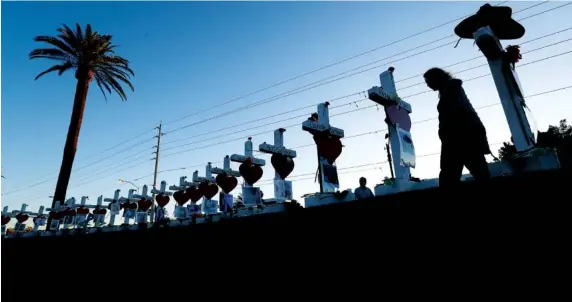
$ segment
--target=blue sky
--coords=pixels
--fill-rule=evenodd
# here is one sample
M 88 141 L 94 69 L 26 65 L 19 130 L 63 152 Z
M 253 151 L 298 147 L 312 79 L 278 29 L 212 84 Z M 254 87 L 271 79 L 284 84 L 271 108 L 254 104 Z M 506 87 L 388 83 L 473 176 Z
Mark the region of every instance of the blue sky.
M 2 203 L 13 209 L 25 201 L 33 209 L 49 204 L 55 185 L 72 107 L 75 85 L 73 72 L 60 77 L 52 73 L 35 82 L 35 75 L 50 66 L 50 62 L 28 61 L 27 53 L 40 45 L 32 41 L 35 35 L 53 35 L 61 24 L 91 23 L 97 31 L 112 34 L 120 47 L 116 52 L 132 61 L 136 91 L 128 94 L 128 101 L 123 103 L 114 95 L 106 101 L 94 85 L 89 92 L 75 167 L 89 166 L 73 173 L 67 197 L 90 196 L 93 204 L 99 195 L 110 196 L 117 187 L 125 193 L 131 185 L 118 183 L 118 177 L 131 180 L 139 185 L 152 184 L 154 133 L 152 129 L 161 121 L 165 122 L 160 170 L 175 170 L 159 174 L 159 179 L 172 184 L 197 169 L 203 176 L 206 162 L 220 162 L 226 154 L 243 153 L 243 138 L 261 132 L 268 133 L 252 136 L 255 146 L 265 141 L 272 142 L 272 130 L 304 121 L 297 116 L 314 111 L 309 109 L 283 114 L 279 113 L 347 95 L 354 96 L 334 101 L 332 105 L 349 104 L 332 110 L 331 115 L 357 109 L 364 109 L 331 118 L 331 125 L 344 129 L 349 136 L 386 128 L 381 111 L 366 108 L 372 101 L 357 102 L 359 108 L 348 103 L 364 99 L 359 93 L 378 84 L 378 74 L 394 65 L 396 80 L 412 77 L 433 66 L 447 66 L 481 54 L 471 41 L 462 41 L 456 49 L 452 45 L 393 63 L 383 63 L 455 40 L 451 38 L 398 55 L 408 50 L 452 34 L 453 23 L 432 31 L 191 117 L 180 119 L 230 100 L 476 11 L 482 2 L 329 2 L 257 2 L 2 2 L 2 109 L 2 192 Z M 370 187 L 389 174 L 388 165 L 362 165 L 384 161 L 383 132 L 346 140 L 344 152 L 338 160 L 338 167 L 362 166 L 358 168 L 340 170 L 342 188 L 356 188 L 360 176 L 368 177 Z M 569 85 L 572 56 L 568 54 L 517 69 L 526 96 Z M 256 102 L 393 55 L 397 57 L 368 66 L 382 65 L 375 69 L 259 106 L 169 133 L 174 129 Z M 530 99 L 529 103 L 538 126 L 541 130 L 563 118 L 571 118 L 570 89 Z M 572 4 L 523 21 L 528 30 L 522 42 L 569 27 Z M 439 153 L 436 120 L 412 125 L 412 133 L 418 155 Z M 507 141 L 510 137 L 501 105 L 478 110 L 493 143 Z M 464 84 L 475 108 L 499 102 L 492 78 L 485 77 Z M 436 94 L 432 92 L 405 99 L 413 106 L 412 121 L 436 118 Z M 315 148 L 299 148 L 293 175 L 312 173 L 316 170 Z M 438 156 L 418 156 L 414 177 L 432 178 L 438 175 Z M 570 50 L 572 43 L 568 42 L 523 55 L 522 64 Z M 286 129 L 285 145 L 294 147 L 312 143 L 312 137 L 301 130 L 301 125 Z M 399 94 L 403 97 L 428 90 L 424 85 L 406 88 L 424 80 L 418 76 L 397 84 Z M 521 46 L 524 52 L 572 37 L 571 30 Z M 318 191 L 318 185 L 302 176 L 293 178 L 295 195 Z M 558 2 L 539 5 L 514 16 L 518 19 L 564 4 Z M 186 138 L 275 114 L 279 116 L 195 138 Z M 485 63 L 484 57 L 449 68 L 453 73 Z M 463 80 L 489 72 L 487 66 L 456 74 Z M 536 4 L 532 2 L 508 3 L 515 11 Z M 271 181 L 260 181 L 266 196 L 272 195 Z M 274 173 L 269 161 L 262 180 L 272 179 Z M 140 137 L 112 150 L 104 150 L 143 133 Z M 30 189 L 26 187 L 43 181 L 47 181 Z M 117 152 L 138 144 L 125 152 Z

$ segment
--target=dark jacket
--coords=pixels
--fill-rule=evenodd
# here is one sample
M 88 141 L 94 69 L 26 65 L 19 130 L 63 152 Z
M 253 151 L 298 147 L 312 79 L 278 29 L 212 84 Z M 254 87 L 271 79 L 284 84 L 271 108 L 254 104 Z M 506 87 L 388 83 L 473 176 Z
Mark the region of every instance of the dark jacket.
M 439 98 L 440 98 L 437 108 L 439 113 L 439 136 L 443 144 L 453 144 L 460 148 L 466 148 L 470 151 L 478 151 L 487 154 L 491 154 L 486 134 L 486 130 L 479 117 L 462 88 L 462 81 L 458 79 L 451 79 L 440 92 Z

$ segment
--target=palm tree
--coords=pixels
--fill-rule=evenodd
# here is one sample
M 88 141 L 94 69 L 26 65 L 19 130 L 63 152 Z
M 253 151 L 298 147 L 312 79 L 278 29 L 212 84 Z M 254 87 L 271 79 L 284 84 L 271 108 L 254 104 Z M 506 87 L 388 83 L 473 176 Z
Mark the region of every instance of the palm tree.
M 66 201 L 66 193 L 71 174 L 76 151 L 90 82 L 94 79 L 107 101 L 106 92 L 110 94 L 114 91 L 119 95 L 122 101 L 126 101 L 127 97 L 121 85 L 126 85 L 134 92 L 134 88 L 130 81 L 131 76 L 135 76 L 129 65 L 129 61 L 119 56 L 114 55 L 114 49 L 116 45 L 111 44 L 112 36 L 100 34 L 92 30 L 91 25 L 87 25 L 84 32 L 78 23 L 75 32 L 66 25 L 58 29 L 59 35 L 55 36 L 38 36 L 33 39 L 37 42 L 43 42 L 49 44 L 51 48 L 41 48 L 33 50 L 29 55 L 29 59 L 44 59 L 55 60 L 57 64 L 38 74 L 35 79 L 36 80 L 48 73 L 57 72 L 60 76 L 69 70 L 74 70 L 77 81 L 73 108 L 58 179 L 54 194 L 52 208 L 57 200 L 61 202 Z

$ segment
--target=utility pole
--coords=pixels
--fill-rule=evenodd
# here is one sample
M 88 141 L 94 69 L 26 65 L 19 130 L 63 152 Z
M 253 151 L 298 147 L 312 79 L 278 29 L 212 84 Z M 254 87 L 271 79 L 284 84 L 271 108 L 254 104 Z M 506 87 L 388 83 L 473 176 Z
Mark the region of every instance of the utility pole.
M 157 184 L 158 164 L 159 164 L 160 148 L 161 136 L 165 134 L 163 133 L 162 132 L 162 120 L 159 125 L 159 126 L 155 128 L 158 129 L 158 133 L 156 137 L 157 139 L 156 151 L 152 152 L 155 154 L 155 159 L 154 157 L 155 162 L 154 175 L 153 185 L 152 196 L 152 214 L 150 218 L 150 222 L 153 223 L 154 221 L 156 207 L 155 204 L 155 192 Z

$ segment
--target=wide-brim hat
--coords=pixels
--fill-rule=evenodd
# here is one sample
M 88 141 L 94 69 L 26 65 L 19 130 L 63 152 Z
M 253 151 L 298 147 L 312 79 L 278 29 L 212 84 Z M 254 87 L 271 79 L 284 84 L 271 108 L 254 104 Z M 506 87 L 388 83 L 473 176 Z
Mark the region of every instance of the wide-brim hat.
M 500 40 L 505 40 L 518 39 L 524 36 L 525 28 L 520 24 L 516 20 L 512 19 L 512 8 L 505 6 L 492 6 L 489 4 L 484 4 L 476 14 L 466 18 L 455 27 L 455 34 L 461 38 L 472 39 L 474 32 L 483 27 L 490 26 L 496 37 Z

